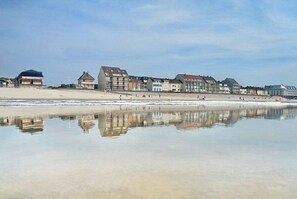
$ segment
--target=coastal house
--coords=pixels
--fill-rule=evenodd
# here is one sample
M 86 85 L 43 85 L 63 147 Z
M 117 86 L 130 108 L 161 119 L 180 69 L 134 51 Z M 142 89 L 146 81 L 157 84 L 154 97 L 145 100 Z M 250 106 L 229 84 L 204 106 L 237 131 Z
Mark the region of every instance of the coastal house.
M 170 91 L 173 92 L 182 92 L 182 85 L 183 85 L 181 81 L 179 80 L 173 79 L 169 79 Z
M 101 65 L 100 71 L 98 77 L 98 87 L 100 90 L 115 91 L 121 91 L 128 90 L 128 85 L 129 77 L 127 71 L 118 67 L 102 66 Z
M 144 91 L 144 87 L 142 81 L 135 79 L 129 79 L 128 86 L 128 90 L 131 91 Z
M 206 84 L 206 91 L 209 93 L 218 93 L 219 89 L 219 85 L 217 81 L 211 76 L 203 76 L 201 77 L 205 80 Z
M 0 80 L 0 89 L 1 87 L 4 88 L 2 87 L 7 88 L 13 88 L 14 86 L 14 79 L 10 78 L 1 77 Z
M 227 84 L 230 89 L 232 95 L 233 94 L 240 94 L 240 86 L 239 84 L 235 79 L 231 78 L 227 78 L 221 82 L 224 84 Z
M 149 78 L 147 82 L 147 85 L 148 91 L 159 92 L 163 91 L 163 87 L 164 79 L 160 78 Z
M 220 81 L 218 81 L 218 86 L 219 84 L 218 88 L 219 87 L 218 93 L 223 94 L 230 94 L 231 93 L 230 89 L 227 84 L 224 83 Z
M 200 76 L 196 75 L 180 74 L 178 74 L 175 79 L 181 81 L 182 83 L 182 91 L 185 92 L 201 92 L 206 93 L 206 83 L 204 79 Z
M 78 87 L 83 88 L 90 89 L 94 89 L 95 83 L 94 81 L 96 80 L 87 72 L 83 72 L 83 73 L 78 79 Z
M 268 94 L 268 92 L 262 87 L 258 87 L 257 91 L 257 95 L 263 96 L 267 96 Z
M 33 70 L 26 70 L 28 71 L 21 72 L 15 79 L 15 86 L 18 87 L 42 87 L 43 85 L 43 77 L 44 79 L 42 72 L 40 72 Z
M 162 92 L 160 91 L 167 92 L 181 92 L 182 90 L 182 85 L 181 81 L 175 79 L 161 78 L 149 78 L 147 85 L 149 91 L 157 91 Z
M 131 86 L 130 84 L 130 88 L 132 88 L 132 89 L 128 89 L 131 90 L 133 90 L 134 86 L 136 82 L 136 85 L 137 86 L 138 83 L 139 85 L 139 87 L 135 89 L 138 90 L 137 89 L 140 87 L 140 90 L 138 91 L 148 91 L 147 86 L 147 82 L 149 78 L 150 77 L 144 76 L 129 76 L 129 83 L 131 80 L 132 84 Z M 135 81 L 133 80 L 137 80 L 137 82 Z
M 248 93 L 248 92 L 246 87 L 242 87 L 241 85 L 240 90 L 240 94 L 243 95 L 247 95 Z
M 265 90 L 267 91 L 268 95 L 275 96 L 297 96 L 297 90 L 295 86 L 278 85 L 268 85 L 270 86 L 265 86 Z
M 262 95 L 267 95 L 267 91 L 265 91 L 265 89 L 261 87 L 248 86 L 244 88 L 248 89 L 247 90 L 247 94 L 250 95 L 260 95 L 264 96 Z

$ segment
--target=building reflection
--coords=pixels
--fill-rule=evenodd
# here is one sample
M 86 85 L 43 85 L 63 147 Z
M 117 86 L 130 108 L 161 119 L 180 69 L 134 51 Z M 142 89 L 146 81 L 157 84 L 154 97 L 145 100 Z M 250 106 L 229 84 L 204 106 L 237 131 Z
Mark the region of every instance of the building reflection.
M 119 136 L 122 134 L 126 134 L 128 130 L 129 125 L 128 124 L 128 113 L 108 113 L 104 114 L 98 115 L 98 126 L 100 133 L 102 137 L 108 137 Z
M 77 121 L 78 126 L 82 129 L 82 132 L 87 133 L 96 126 L 96 121 L 98 121 L 98 127 L 101 137 L 114 137 L 126 134 L 130 128 L 131 129 L 141 127 L 146 127 L 170 125 L 175 126 L 177 130 L 187 131 L 188 130 L 202 128 L 211 128 L 216 125 L 231 126 L 243 118 L 253 118 L 258 117 L 266 119 L 274 119 L 279 120 L 292 119 L 296 118 L 297 112 L 297 108 L 288 108 L 284 109 L 265 109 L 219 110 L 204 110 L 182 111 L 166 111 L 138 110 L 134 112 L 132 111 L 117 111 L 97 114 L 81 115 L 70 115 L 50 116 L 47 118 L 58 118 L 64 121 Z M 23 132 L 34 134 L 35 133 L 42 132 L 44 128 L 44 122 L 42 117 L 2 117 L 0 120 L 0 126 L 15 126 Z
M 90 129 L 92 129 L 95 125 L 95 115 L 82 115 L 84 116 L 79 116 L 78 119 L 78 127 L 79 125 L 82 129 L 84 133 L 88 133 Z
M 21 132 L 33 134 L 42 132 L 44 128 L 43 119 L 42 117 L 31 117 L 33 118 L 25 117 L 3 117 L 5 118 L 0 118 L 0 126 L 16 126 L 19 130 L 20 128 Z
M 177 130 L 187 130 L 201 128 L 211 128 L 216 125 L 232 126 L 242 118 L 254 118 L 258 117 L 266 119 L 294 119 L 297 114 L 297 109 L 250 109 L 246 110 L 238 110 L 206 111 L 180 111 L 164 112 L 160 111 L 152 112 L 141 112 L 119 113 L 113 113 L 103 114 L 98 116 L 99 130 L 102 136 L 102 137 L 106 137 L 119 136 L 127 133 L 129 129 L 140 127 L 160 126 L 167 125 L 174 125 Z

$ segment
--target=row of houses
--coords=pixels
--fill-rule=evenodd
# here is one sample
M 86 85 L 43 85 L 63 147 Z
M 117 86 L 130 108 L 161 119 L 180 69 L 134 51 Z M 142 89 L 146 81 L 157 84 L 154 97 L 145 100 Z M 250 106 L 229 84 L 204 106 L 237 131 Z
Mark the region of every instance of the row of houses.
M 10 88 L 15 87 L 41 87 L 44 85 L 43 78 L 44 78 L 42 72 L 40 72 L 33 70 L 28 70 L 23 72 L 22 72 L 15 78 L 0 78 L 0 87 L 6 87 Z
M 219 81 L 210 76 L 203 76 L 192 74 L 177 74 L 174 79 L 166 78 L 161 78 L 142 76 L 130 76 L 127 71 L 118 67 L 101 66 L 98 77 L 98 85 L 95 81 L 95 78 L 85 71 L 77 80 L 76 88 L 85 89 L 97 89 L 104 91 L 139 91 L 162 92 L 180 92 L 203 93 L 233 94 L 250 95 L 260 95 L 283 96 L 297 96 L 297 90 L 295 86 L 277 85 L 273 85 L 262 87 L 255 87 L 251 86 L 243 87 L 233 78 L 227 78 L 223 81 Z M 33 70 L 29 70 L 20 73 L 15 79 L 5 78 L 0 78 L 0 87 L 44 87 L 43 73 Z

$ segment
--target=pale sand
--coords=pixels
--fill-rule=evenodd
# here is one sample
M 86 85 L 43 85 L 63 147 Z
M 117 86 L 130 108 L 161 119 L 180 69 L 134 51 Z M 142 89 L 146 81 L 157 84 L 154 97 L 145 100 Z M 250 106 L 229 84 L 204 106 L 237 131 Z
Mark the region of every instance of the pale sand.
M 285 99 L 277 97 L 261 96 L 238 95 L 218 94 L 189 93 L 175 93 L 141 92 L 133 92 L 111 93 L 95 90 L 55 89 L 46 89 L 24 88 L 0 88 L 0 100 L 24 99 L 41 100 L 51 100 L 55 99 L 60 100 L 109 100 L 113 99 L 130 100 L 191 100 L 220 101 L 241 101 L 242 97 L 246 101 L 275 101 L 279 100 L 286 101 Z

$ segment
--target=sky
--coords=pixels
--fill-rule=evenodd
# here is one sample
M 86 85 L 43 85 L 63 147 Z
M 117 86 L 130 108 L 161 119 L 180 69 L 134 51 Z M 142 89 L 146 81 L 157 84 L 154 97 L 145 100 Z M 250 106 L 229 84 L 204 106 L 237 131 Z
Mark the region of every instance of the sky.
M 91 0 L 87 1 L 73 0 L 0 0 L 0 77 L 15 77 L 22 71 L 32 69 L 43 72 L 46 85 L 59 85 L 63 83 L 76 83 L 83 71 L 88 71 L 96 80 L 99 73 L 100 66 L 117 66 L 125 69 L 131 75 L 173 78 L 179 73 L 213 76 L 216 80 L 222 80 L 228 77 L 235 78 L 242 86 L 263 86 L 273 84 L 297 85 L 297 1 L 291 0 L 152 0 Z

